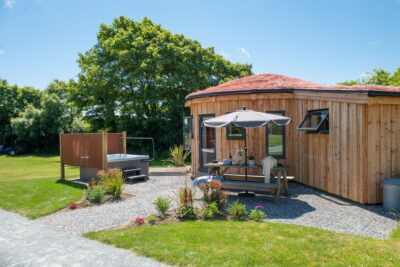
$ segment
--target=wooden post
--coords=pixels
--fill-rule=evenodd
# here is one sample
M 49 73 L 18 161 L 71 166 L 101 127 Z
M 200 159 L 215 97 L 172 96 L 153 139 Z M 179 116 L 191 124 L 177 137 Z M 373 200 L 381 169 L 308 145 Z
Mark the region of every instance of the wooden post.
M 62 140 L 63 136 L 63 132 L 60 132 L 59 135 L 59 144 L 60 148 L 59 146 L 60 152 L 60 177 L 63 181 L 65 178 L 65 168 L 63 160 L 63 147 L 62 143 L 63 144 Z
M 126 154 L 126 136 L 127 138 L 126 133 L 126 131 L 123 131 L 122 134 L 122 141 L 121 139 L 122 145 L 122 150 L 123 154 Z
M 107 136 L 107 132 L 103 131 L 102 134 L 102 168 L 103 170 L 107 170 L 108 169 L 107 158 L 108 149 Z

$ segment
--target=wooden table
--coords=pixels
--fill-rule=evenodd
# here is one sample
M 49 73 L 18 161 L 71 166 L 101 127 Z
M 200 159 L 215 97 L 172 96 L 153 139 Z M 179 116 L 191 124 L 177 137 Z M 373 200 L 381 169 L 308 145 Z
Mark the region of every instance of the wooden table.
M 226 165 L 221 162 L 217 162 L 219 163 L 209 163 L 204 165 L 209 169 L 209 173 L 214 173 L 219 176 L 223 176 L 228 169 L 232 168 L 243 169 L 247 168 L 248 169 L 263 169 L 262 166 L 258 165 L 243 165 L 245 164 L 240 165 L 238 164 Z M 273 172 L 278 175 L 274 175 L 276 179 L 282 179 L 283 181 L 283 185 L 285 193 L 285 195 L 288 195 L 288 189 L 287 172 L 288 166 L 286 165 L 280 165 L 275 167 L 274 167 L 270 170 Z

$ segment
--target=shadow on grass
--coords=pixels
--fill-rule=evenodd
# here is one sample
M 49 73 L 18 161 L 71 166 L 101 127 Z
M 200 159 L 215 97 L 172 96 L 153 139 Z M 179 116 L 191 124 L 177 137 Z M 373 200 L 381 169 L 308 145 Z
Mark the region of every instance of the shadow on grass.
M 72 181 L 59 179 L 56 183 L 72 187 L 79 189 L 85 189 L 88 187 L 84 184 Z

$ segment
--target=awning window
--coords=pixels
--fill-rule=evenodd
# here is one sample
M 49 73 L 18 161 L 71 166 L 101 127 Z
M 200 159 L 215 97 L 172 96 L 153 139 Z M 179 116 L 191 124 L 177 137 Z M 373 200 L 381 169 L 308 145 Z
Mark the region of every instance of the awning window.
M 304 118 L 298 127 L 298 130 L 302 131 L 306 131 L 312 133 L 329 133 L 329 110 L 327 109 L 320 109 L 316 110 L 308 110 Z

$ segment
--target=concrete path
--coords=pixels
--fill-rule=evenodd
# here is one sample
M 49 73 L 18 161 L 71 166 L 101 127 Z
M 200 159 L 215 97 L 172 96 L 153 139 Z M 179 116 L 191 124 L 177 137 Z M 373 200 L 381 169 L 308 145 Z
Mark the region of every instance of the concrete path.
M 26 219 L 20 216 L 0 209 L 0 266 L 39 266 L 43 267 L 50 266 L 72 266 L 76 267 L 93 266 L 99 267 L 102 266 L 166 266 L 155 261 L 132 253 L 124 250 L 105 245 L 95 241 L 86 239 L 70 232 L 64 231 L 39 222 Z

